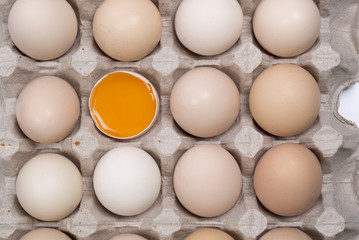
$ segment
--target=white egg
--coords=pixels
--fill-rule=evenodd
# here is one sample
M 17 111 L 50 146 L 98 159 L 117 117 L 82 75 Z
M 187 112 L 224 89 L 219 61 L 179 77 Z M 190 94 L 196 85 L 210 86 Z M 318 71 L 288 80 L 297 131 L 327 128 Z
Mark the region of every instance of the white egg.
M 131 216 L 139 214 L 147 210 L 156 200 L 161 188 L 161 176 L 160 171 L 154 159 L 146 152 L 140 148 L 132 147 L 120 147 L 111 150 L 104 155 L 99 161 L 95 169 L 93 180 L 95 194 L 103 206 L 113 213 L 124 216 Z
M 10 37 L 18 49 L 28 56 L 37 60 L 50 60 L 59 57 L 68 51 L 74 43 L 77 33 L 77 18 L 70 4 L 65 0 L 17 0 L 12 7 L 9 14 L 8 22 Z
M 239 38 L 241 34 L 243 22 L 243 12 L 237 0 L 183 0 L 177 10 L 175 18 L 175 31 L 181 43 L 190 50 L 198 54 L 208 56 L 216 55 L 224 52 L 233 46 Z
M 83 187 L 81 174 L 73 162 L 61 155 L 53 153 L 47 153 L 38 155 L 28 161 L 21 169 L 16 180 L 16 193 L 19 203 L 28 214 L 40 220 L 47 221 L 56 221 L 66 217 L 73 212 L 81 200 Z

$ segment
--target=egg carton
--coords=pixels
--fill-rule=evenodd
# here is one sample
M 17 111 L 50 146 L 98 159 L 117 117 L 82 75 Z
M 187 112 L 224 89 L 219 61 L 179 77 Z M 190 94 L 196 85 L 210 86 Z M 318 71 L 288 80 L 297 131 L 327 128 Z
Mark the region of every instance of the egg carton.
M 224 230 L 236 239 L 257 239 L 271 229 L 283 226 L 295 227 L 303 230 L 315 240 L 337 240 L 359 239 L 359 131 L 355 125 L 342 117 L 337 112 L 339 95 L 342 90 L 359 80 L 359 4 L 357 0 L 315 0 L 321 12 L 321 27 L 319 39 L 309 51 L 295 58 L 280 58 L 272 56 L 260 47 L 252 32 L 252 17 L 259 0 L 238 0 L 244 12 L 244 24 L 240 40 L 228 52 L 212 57 L 204 57 L 191 53 L 182 46 L 175 35 L 173 19 L 180 0 L 154 0 L 163 20 L 163 32 L 161 42 L 149 56 L 137 62 L 119 62 L 107 57 L 94 42 L 91 27 L 93 16 L 102 0 L 69 0 L 76 13 L 79 23 L 79 32 L 74 45 L 65 55 L 55 60 L 39 62 L 24 56 L 12 43 L 8 33 L 7 24 L 8 13 L 15 0 L 0 1 L 0 205 L 0 239 L 16 240 L 32 229 L 43 227 L 52 227 L 67 233 L 71 238 L 80 240 L 107 239 L 119 233 L 137 233 L 150 240 L 161 239 L 182 239 L 188 234 L 202 227 L 212 227 Z M 317 79 L 321 93 L 321 108 L 319 116 L 310 129 L 294 137 L 275 137 L 263 131 L 254 121 L 249 111 L 248 96 L 252 82 L 265 68 L 278 63 L 294 63 L 307 69 Z M 323 169 L 323 186 L 320 198 L 309 211 L 294 217 L 280 217 L 269 212 L 257 201 L 253 187 L 253 171 L 260 156 L 271 147 L 286 142 L 293 142 L 303 144 L 314 152 L 320 161 Z M 243 175 L 243 187 L 239 200 L 231 210 L 220 216 L 212 218 L 197 217 L 184 209 L 176 198 L 173 187 L 173 173 L 176 162 L 185 151 L 196 144 L 209 143 L 220 145 L 229 151 L 237 160 Z M 197 66 L 210 66 L 222 70 L 232 78 L 240 90 L 241 112 L 232 127 L 223 134 L 212 138 L 197 138 L 185 133 L 174 121 L 169 110 L 169 99 L 172 86 L 182 74 Z M 159 118 L 149 132 L 138 138 L 124 141 L 111 139 L 98 131 L 92 121 L 88 107 L 88 97 L 92 87 L 100 77 L 115 70 L 126 70 L 140 73 L 151 81 L 159 93 L 161 102 Z M 144 148 L 157 161 L 162 175 L 162 186 L 160 195 L 152 207 L 140 215 L 129 217 L 115 215 L 104 208 L 93 193 L 92 177 L 96 164 L 103 154 L 113 148 L 128 145 Z M 42 152 L 56 152 L 68 157 L 77 165 L 83 175 L 84 189 L 82 201 L 76 210 L 65 219 L 54 222 L 42 222 L 31 217 L 22 209 L 15 196 L 15 183 L 17 174 L 26 161 Z M 16 99 L 20 91 L 31 80 L 42 75 L 55 75 L 68 81 L 76 90 L 81 100 L 81 116 L 76 127 L 68 137 L 56 144 L 39 144 L 32 141 L 23 134 L 16 122 L 15 111 Z

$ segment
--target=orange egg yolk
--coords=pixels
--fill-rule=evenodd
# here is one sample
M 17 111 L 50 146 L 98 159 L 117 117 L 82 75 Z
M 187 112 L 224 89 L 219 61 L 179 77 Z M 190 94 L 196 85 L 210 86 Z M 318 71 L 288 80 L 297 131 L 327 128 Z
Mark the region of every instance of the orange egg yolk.
M 116 72 L 108 75 L 101 80 L 97 84 L 93 89 L 90 97 L 90 101 L 89 105 L 92 116 L 98 128 L 104 133 L 112 137 L 119 138 L 127 138 L 135 136 L 146 130 L 155 118 L 157 104 L 153 87 L 139 78 L 129 73 L 121 72 Z

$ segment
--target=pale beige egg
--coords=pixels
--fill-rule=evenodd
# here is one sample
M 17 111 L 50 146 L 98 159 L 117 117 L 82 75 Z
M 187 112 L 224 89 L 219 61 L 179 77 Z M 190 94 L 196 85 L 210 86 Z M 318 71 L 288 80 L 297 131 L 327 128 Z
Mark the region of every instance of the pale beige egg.
M 210 67 L 198 67 L 187 72 L 178 79 L 172 89 L 170 99 L 170 108 L 174 119 L 181 128 L 192 135 L 200 137 L 212 137 L 223 133 L 230 128 L 237 118 L 240 110 L 240 95 L 237 87 L 233 80 L 225 73 L 217 69 Z
M 162 23 L 160 13 L 151 0 L 106 0 L 100 5 L 95 14 L 93 21 L 93 34 L 96 42 L 103 52 L 114 59 L 124 61 L 134 61 L 143 58 L 152 52 L 160 40 L 162 32 Z
M 242 180 L 241 171 L 237 162 L 229 152 L 223 148 L 217 145 L 207 144 L 203 144 L 194 147 L 185 152 L 177 162 L 173 176 L 174 180 L 174 188 L 177 198 L 186 209 L 194 214 L 204 217 L 213 217 L 221 215 L 230 210 L 236 203 L 240 195 L 242 186 Z
M 11 39 L 19 50 L 30 57 L 37 60 L 49 60 L 57 58 L 66 53 L 71 47 L 75 41 L 78 29 L 77 19 L 74 11 L 69 3 L 65 0 L 16 0 L 9 13 L 8 23 L 9 31 Z
M 312 47 L 320 34 L 321 18 L 318 8 L 313 0 L 262 0 L 256 9 L 253 18 L 253 31 L 257 40 L 264 49 L 273 54 L 282 57 L 292 57 L 303 53 Z
M 57 221 L 66 217 L 73 212 L 81 201 L 83 188 L 82 177 L 80 172 L 73 162 L 61 155 L 53 153 L 46 153 L 44 154 L 40 154 L 27 161 L 20 171 L 16 179 L 16 195 L 19 202 L 23 209 L 29 214 L 35 218 L 44 221 Z
M 51 240 L 49 239 L 56 240 L 71 240 L 71 238 L 69 237 L 64 233 L 58 230 L 50 228 L 39 228 L 29 232 L 19 239 L 22 240 Z
M 23 88 L 18 97 L 16 105 L 16 115 L 19 126 L 25 135 L 34 141 L 41 143 L 54 143 L 61 140 L 71 133 L 76 124 L 80 114 L 80 103 L 76 92 L 69 83 L 60 78 L 52 76 L 42 76 L 31 81 Z

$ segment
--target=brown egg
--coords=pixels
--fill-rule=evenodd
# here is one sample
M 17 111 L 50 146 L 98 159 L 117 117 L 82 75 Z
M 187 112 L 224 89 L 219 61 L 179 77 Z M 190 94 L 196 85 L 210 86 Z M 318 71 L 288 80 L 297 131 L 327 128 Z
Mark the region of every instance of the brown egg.
M 285 143 L 272 148 L 262 156 L 257 165 L 254 174 L 254 186 L 256 194 L 260 202 L 270 211 L 278 215 L 285 216 L 293 216 L 301 214 L 308 210 L 314 205 L 321 193 L 322 181 L 322 170 L 319 162 L 315 155 L 307 148 L 298 144 L 292 143 Z
M 262 236 L 259 240 L 313 240 L 309 236 L 300 230 L 295 228 L 277 228 L 268 232 Z
M 182 205 L 189 211 L 199 216 L 206 217 L 214 217 L 223 214 L 232 208 L 238 200 L 241 190 L 242 185 L 241 172 L 237 162 L 230 153 L 220 146 L 209 144 L 202 144 L 194 147 L 185 152 L 179 160 L 175 168 L 174 175 L 174 188 L 177 196 Z
M 320 109 L 321 100 L 320 95 L 320 91 L 317 83 L 310 73 L 301 67 L 291 64 L 278 64 L 267 69 L 258 76 L 251 87 L 249 98 L 250 111 L 254 119 L 262 129 L 274 135 L 281 136 L 291 136 L 299 134 L 303 132 L 311 126 L 317 117 Z
M 64 240 L 71 240 L 71 238 L 69 237 L 64 233 L 55 229 L 49 228 L 39 228 L 25 234 L 20 240 Z
M 162 23 L 160 13 L 151 0 L 106 0 L 100 5 L 95 14 L 93 22 L 93 33 L 97 44 L 107 55 L 117 60 L 126 61 L 133 61 L 141 59 L 150 53 L 156 46 L 161 38 L 162 28 Z
M 223 231 L 217 229 L 211 228 L 202 228 L 204 229 L 200 229 L 188 235 L 184 240 L 235 240 L 231 236 Z

